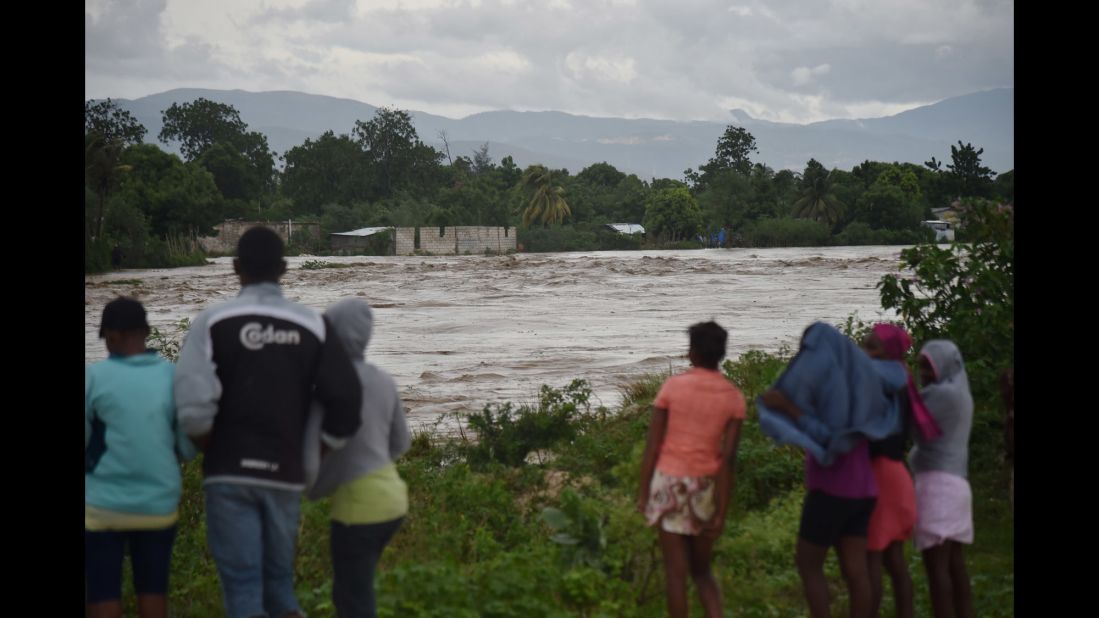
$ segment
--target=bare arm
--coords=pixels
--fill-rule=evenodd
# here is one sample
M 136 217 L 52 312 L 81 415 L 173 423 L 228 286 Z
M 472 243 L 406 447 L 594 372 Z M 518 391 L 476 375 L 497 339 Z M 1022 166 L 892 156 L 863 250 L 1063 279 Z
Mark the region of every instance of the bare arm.
M 652 477 L 655 467 L 656 460 L 665 437 L 667 427 L 668 411 L 654 406 L 648 434 L 645 452 L 642 459 L 638 503 L 637 507 L 639 512 L 643 513 L 649 497 Z
M 202 452 L 206 452 L 208 448 L 212 432 L 208 432 L 198 436 L 194 436 L 190 438 L 195 447 Z
M 796 422 L 803 412 L 782 392 L 772 388 L 764 393 L 761 397 L 763 405 L 777 412 L 783 413 Z
M 733 419 L 726 424 L 723 440 L 721 458 L 722 464 L 716 479 L 715 496 L 715 513 L 711 521 L 704 525 L 704 534 L 716 537 L 720 535 L 723 530 L 729 501 L 735 484 L 735 464 L 743 421 L 739 419 Z

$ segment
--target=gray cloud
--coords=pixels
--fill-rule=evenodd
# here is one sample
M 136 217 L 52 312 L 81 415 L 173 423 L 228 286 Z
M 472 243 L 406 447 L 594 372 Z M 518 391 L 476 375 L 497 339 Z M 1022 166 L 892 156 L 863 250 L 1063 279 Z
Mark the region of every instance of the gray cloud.
M 550 109 L 594 115 L 727 120 L 729 108 L 740 107 L 759 118 L 797 122 L 892 113 L 902 108 L 993 87 L 1013 86 L 1013 3 L 1009 0 L 930 0 L 921 4 L 900 0 L 683 0 L 664 2 L 637 0 L 392 0 L 388 2 L 359 0 L 267 0 L 262 4 L 241 0 L 108 0 L 86 3 L 86 96 L 138 96 L 173 87 L 191 86 L 256 90 L 291 89 L 358 99 L 376 105 L 399 104 L 449 116 L 491 109 Z
M 303 6 L 295 7 L 269 9 L 255 15 L 251 22 L 255 24 L 262 24 L 274 21 L 298 21 L 328 23 L 337 23 L 344 22 L 352 18 L 355 12 L 356 0 L 312 0 Z

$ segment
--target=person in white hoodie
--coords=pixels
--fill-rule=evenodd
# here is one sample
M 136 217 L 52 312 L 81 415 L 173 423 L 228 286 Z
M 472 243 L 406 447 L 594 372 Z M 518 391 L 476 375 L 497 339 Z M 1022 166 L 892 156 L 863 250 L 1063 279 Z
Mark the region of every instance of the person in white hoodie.
M 361 410 L 362 423 L 356 434 L 338 451 L 323 453 L 321 430 L 324 408 L 316 403 L 307 425 L 305 449 L 306 494 L 312 500 L 331 496 L 331 551 L 334 575 L 333 600 L 339 618 L 375 617 L 374 572 L 382 551 L 399 528 L 408 510 L 407 486 L 400 477 L 394 461 L 410 448 L 410 433 L 395 381 L 388 373 L 366 361 L 365 354 L 373 329 L 372 311 L 366 302 L 358 299 L 347 299 L 334 304 L 324 313 L 336 336 L 345 348 L 359 377 L 363 390 Z

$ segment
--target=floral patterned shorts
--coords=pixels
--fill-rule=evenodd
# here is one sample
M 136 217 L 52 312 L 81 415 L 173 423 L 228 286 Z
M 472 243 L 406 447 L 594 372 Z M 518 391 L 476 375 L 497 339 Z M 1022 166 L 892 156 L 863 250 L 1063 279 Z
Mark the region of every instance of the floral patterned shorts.
M 701 532 L 703 524 L 711 520 L 716 511 L 714 496 L 714 477 L 686 477 L 668 476 L 656 469 L 651 481 L 649 499 L 645 509 L 645 516 L 650 526 L 660 522 L 663 530 L 671 533 L 695 536 Z

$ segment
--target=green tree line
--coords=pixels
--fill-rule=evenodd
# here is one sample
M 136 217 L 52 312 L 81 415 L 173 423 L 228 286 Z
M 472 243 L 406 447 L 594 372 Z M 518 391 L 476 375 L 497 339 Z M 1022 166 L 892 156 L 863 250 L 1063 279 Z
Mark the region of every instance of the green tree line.
M 520 225 L 519 241 L 532 251 L 613 249 L 710 244 L 725 229 L 725 246 L 776 246 L 850 244 L 911 244 L 928 238 L 920 222 L 931 217 L 931 208 L 948 206 L 965 197 L 1013 204 L 1013 170 L 997 176 L 979 161 L 984 150 L 958 141 L 945 165 L 933 157 L 923 165 L 866 161 L 850 170 L 828 169 L 811 158 L 802 171 L 776 170 L 750 159 L 756 149 L 755 138 L 745 128 L 729 126 L 718 140 L 713 158 L 678 179 L 642 179 L 602 161 L 574 173 L 537 164 L 521 169 L 510 156 L 495 161 L 487 143 L 467 154 L 441 152 L 421 140 L 407 111 L 386 107 L 340 134 L 330 131 L 279 154 L 270 149 L 264 134 L 250 130 L 234 107 L 200 98 L 163 109 L 159 144 L 177 147 L 182 157 L 143 141 L 148 130 L 111 100 L 85 103 L 85 271 L 96 272 L 115 267 L 155 267 L 205 263 L 195 239 L 214 233 L 213 226 L 226 219 L 316 221 L 324 233 L 376 226 Z M 619 236 L 602 227 L 608 223 L 643 223 L 646 239 Z M 319 239 L 306 250 L 323 253 L 325 241 Z

